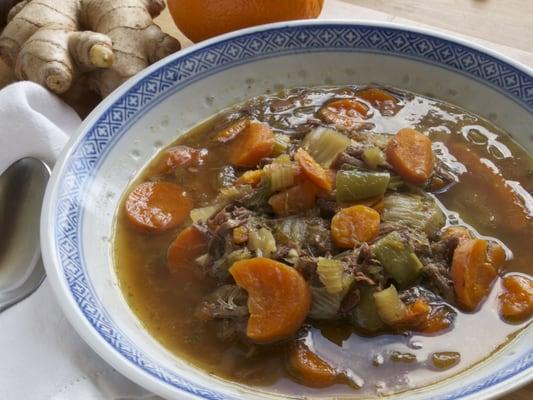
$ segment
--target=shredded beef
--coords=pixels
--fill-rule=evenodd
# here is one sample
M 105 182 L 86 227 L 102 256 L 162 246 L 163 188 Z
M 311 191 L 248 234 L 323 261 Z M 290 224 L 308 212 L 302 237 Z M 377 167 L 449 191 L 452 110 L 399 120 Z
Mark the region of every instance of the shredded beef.
M 316 275 L 317 264 L 318 264 L 317 258 L 309 256 L 303 256 L 299 258 L 297 265 L 296 263 L 296 268 L 302 275 L 307 281 L 311 281 Z
M 423 266 L 422 273 L 424 278 L 423 283 L 427 288 L 441 296 L 446 301 L 453 304 L 455 299 L 454 292 L 453 282 L 450 276 L 450 271 L 446 264 L 435 262 L 431 262 Z
M 342 300 L 338 311 L 342 314 L 346 314 L 353 310 L 356 307 L 360 300 L 360 293 L 359 288 L 354 285 L 350 289 L 347 293 Z

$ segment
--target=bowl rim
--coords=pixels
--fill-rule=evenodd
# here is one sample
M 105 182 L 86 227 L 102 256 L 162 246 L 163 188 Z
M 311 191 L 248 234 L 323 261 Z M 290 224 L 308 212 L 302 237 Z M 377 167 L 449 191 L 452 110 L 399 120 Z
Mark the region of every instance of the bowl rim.
M 429 28 L 410 26 L 391 22 L 339 19 L 300 20 L 261 25 L 232 32 L 198 43 L 171 55 L 155 63 L 128 80 L 108 96 L 88 115 L 70 139 L 61 154 L 55 166 L 44 197 L 40 228 L 42 255 L 48 277 L 55 296 L 63 312 L 76 331 L 91 348 L 109 364 L 134 382 L 161 396 L 174 396 L 178 393 L 183 398 L 198 399 L 197 395 L 159 379 L 128 360 L 113 346 L 105 340 L 82 313 L 66 283 L 59 263 L 56 259 L 54 244 L 55 238 L 52 229 L 55 221 L 53 217 L 56 210 L 56 205 L 53 200 L 57 198 L 60 179 L 66 168 L 66 163 L 76 147 L 88 131 L 109 108 L 139 83 L 154 72 L 174 61 L 218 43 L 233 40 L 239 37 L 271 30 L 309 26 L 326 27 L 324 26 L 345 25 L 351 27 L 363 26 L 381 29 L 389 29 L 429 36 L 472 49 L 502 62 L 533 78 L 533 69 L 511 58 L 477 43 Z M 527 373 L 533 369 L 529 367 L 489 387 L 492 393 L 485 393 L 487 388 L 477 394 L 482 393 L 484 398 L 493 398 L 513 390 L 533 380 L 533 375 Z M 533 107 L 512 99 L 532 114 Z M 469 393 L 464 398 L 477 397 L 475 393 Z

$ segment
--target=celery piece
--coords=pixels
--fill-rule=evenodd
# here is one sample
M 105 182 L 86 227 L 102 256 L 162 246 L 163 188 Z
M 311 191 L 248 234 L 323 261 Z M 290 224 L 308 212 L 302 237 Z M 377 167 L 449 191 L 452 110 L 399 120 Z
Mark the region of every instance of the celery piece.
M 272 191 L 277 191 L 293 186 L 294 182 L 295 175 L 295 168 L 290 164 L 271 164 L 271 168 L 268 169 L 268 175 L 270 179 L 270 187 Z
M 360 200 L 384 194 L 387 188 L 390 178 L 390 174 L 387 172 L 367 172 L 355 170 L 350 170 L 346 171 L 338 171 L 336 175 L 336 194 L 338 203 L 342 203 Z
M 413 282 L 419 275 L 423 266 L 414 252 L 402 239 L 400 235 L 397 231 L 393 231 L 381 239 L 373 245 L 373 252 L 386 270 L 400 286 L 404 287 Z
M 276 244 L 275 238 L 273 236 L 271 231 L 263 227 L 258 230 L 253 230 L 249 233 L 248 242 L 248 246 L 250 250 L 255 251 L 258 257 L 271 257 L 277 249 Z
M 343 277 L 344 269 L 341 261 L 337 260 L 329 259 L 323 257 L 319 257 L 318 261 L 317 272 L 320 280 L 324 285 L 329 293 L 335 294 L 339 293 L 343 291 Z
M 352 313 L 352 321 L 362 328 L 368 331 L 377 331 L 383 327 L 383 322 L 379 316 L 373 295 L 375 291 L 375 287 L 366 286 L 360 287 L 360 298 L 359 302 Z
M 271 153 L 271 157 L 276 157 L 286 153 L 290 143 L 290 139 L 287 135 L 279 134 L 275 134 L 274 148 L 273 149 Z
M 430 237 L 442 228 L 445 223 L 445 218 L 444 214 L 432 197 L 414 194 L 393 193 L 384 197 L 384 208 L 382 218 L 384 221 L 397 222 L 408 226 L 413 229 L 425 232 Z
M 339 318 L 339 310 L 344 294 L 340 293 L 333 294 L 328 292 L 325 287 L 317 287 L 311 286 L 311 296 L 312 300 L 311 307 L 309 314 L 310 318 L 322 320 L 329 320 Z
M 190 217 L 194 223 L 207 221 L 209 218 L 222 209 L 226 205 L 223 203 L 216 203 L 209 206 L 198 208 L 192 209 L 190 212 Z
M 394 325 L 405 317 L 407 313 L 407 309 L 404 303 L 402 302 L 394 285 L 388 286 L 388 288 L 373 294 L 377 312 L 382 321 L 388 325 Z
M 343 152 L 350 144 L 351 142 L 349 138 L 337 131 L 331 129 L 321 128 L 317 128 L 308 133 L 304 139 L 302 144 L 304 149 L 320 164 L 325 168 L 329 168 L 339 153 Z
M 379 166 L 385 164 L 385 157 L 383 152 L 380 148 L 376 147 L 371 147 L 364 150 L 363 154 L 363 158 L 365 162 L 370 168 L 375 169 Z

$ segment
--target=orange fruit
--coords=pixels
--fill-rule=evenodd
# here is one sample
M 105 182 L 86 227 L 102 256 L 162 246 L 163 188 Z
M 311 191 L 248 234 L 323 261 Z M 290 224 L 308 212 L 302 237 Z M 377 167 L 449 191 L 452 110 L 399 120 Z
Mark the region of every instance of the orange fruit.
M 320 13 L 324 0 L 168 0 L 169 10 L 177 26 L 191 41 L 196 42 L 224 33 L 247 27 L 280 21 L 316 18 Z

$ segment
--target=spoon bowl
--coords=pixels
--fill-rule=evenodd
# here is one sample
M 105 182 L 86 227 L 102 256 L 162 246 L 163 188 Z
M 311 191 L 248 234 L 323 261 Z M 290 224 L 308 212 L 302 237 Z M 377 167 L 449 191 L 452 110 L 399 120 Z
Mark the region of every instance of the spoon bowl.
M 46 164 L 36 159 L 27 157 L 14 163 L 0 175 L 0 311 L 8 307 L 28 295 L 39 286 L 45 275 L 40 255 L 39 222 L 42 202 L 46 185 L 50 175 L 50 171 Z

